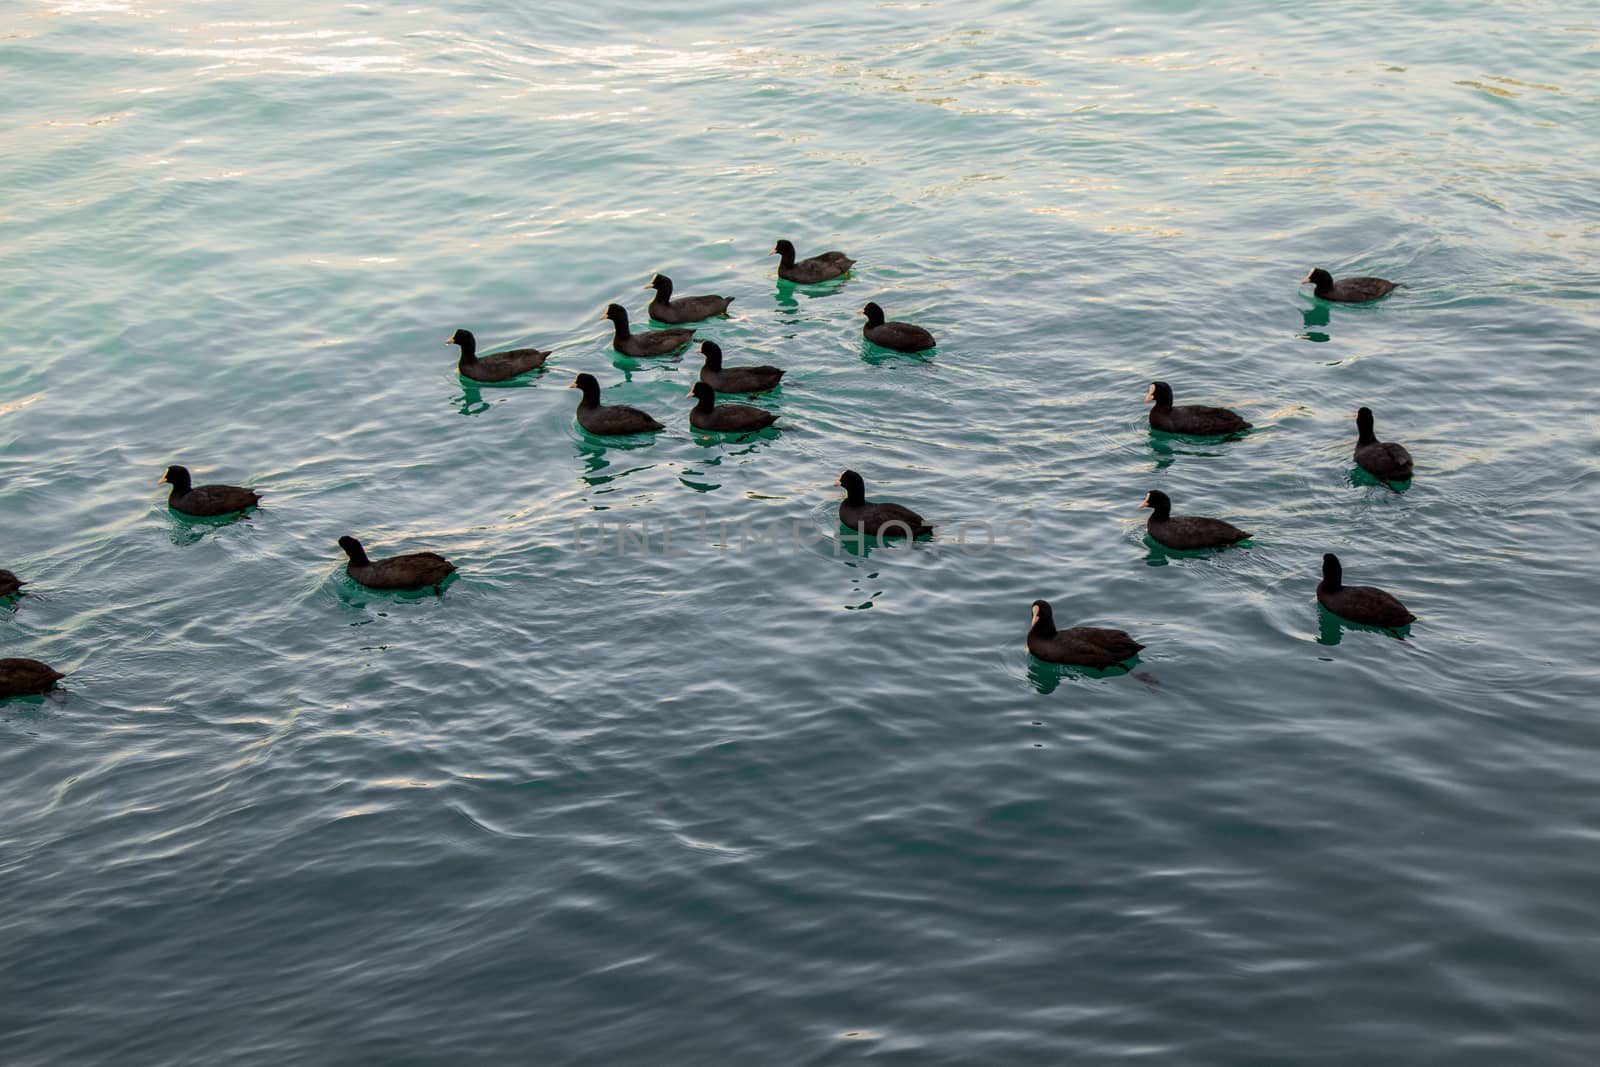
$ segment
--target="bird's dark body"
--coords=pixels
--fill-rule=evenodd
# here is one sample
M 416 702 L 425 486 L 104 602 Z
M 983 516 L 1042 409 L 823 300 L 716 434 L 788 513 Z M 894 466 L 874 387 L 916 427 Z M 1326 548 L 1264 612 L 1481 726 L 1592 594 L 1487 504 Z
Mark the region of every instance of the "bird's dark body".
M 1149 412 L 1149 422 L 1152 428 L 1163 432 L 1196 436 L 1219 436 L 1241 433 L 1252 428 L 1252 424 L 1234 412 L 1225 408 L 1194 405 L 1174 406 L 1171 387 L 1163 382 L 1154 382 L 1152 386 L 1154 405 Z
M 895 536 L 916 538 L 933 532 L 933 525 L 926 523 L 918 513 L 898 503 L 869 501 L 865 499 L 863 479 L 853 471 L 845 471 L 837 482 L 846 489 L 846 499 L 841 503 L 838 514 L 842 524 L 869 536 Z
M 657 274 L 651 284 L 657 294 L 648 307 L 648 314 L 656 321 L 671 324 L 689 323 L 727 314 L 729 305 L 735 298 L 716 295 L 702 295 L 673 298 L 673 283 L 666 275 Z
M 697 382 L 692 391 L 698 402 L 690 412 L 689 418 L 691 425 L 700 430 L 726 433 L 755 432 L 771 426 L 778 418 L 778 414 L 751 405 L 735 404 L 715 405 L 715 389 L 703 382 Z
M 1170 515 L 1171 501 L 1164 492 L 1153 490 L 1148 494 L 1146 506 L 1153 508 L 1146 530 L 1153 539 L 1167 548 L 1179 551 L 1224 548 L 1248 538 L 1248 533 L 1222 519 L 1194 516 L 1174 516 Z
M 163 480 L 173 485 L 168 501 L 170 508 L 183 514 L 198 517 L 216 517 L 246 510 L 259 504 L 259 494 L 248 488 L 217 484 L 192 486 L 190 472 L 182 466 L 171 466 Z
M 0 658 L 0 698 L 27 695 L 41 695 L 49 692 L 64 675 L 40 661 L 24 658 Z
M 1379 588 L 1368 586 L 1343 586 L 1342 581 L 1342 567 L 1336 555 L 1328 554 L 1324 556 L 1323 578 L 1317 586 L 1316 593 L 1319 603 L 1333 614 L 1355 623 L 1393 629 L 1402 628 L 1417 618 L 1393 595 Z
M 788 240 L 779 240 L 772 252 L 781 256 L 778 274 L 781 279 L 800 284 L 812 284 L 832 280 L 846 274 L 855 261 L 838 251 L 828 251 L 803 260 L 796 260 L 796 250 Z
M 913 324 L 895 321 L 885 321 L 884 313 L 879 305 L 869 302 L 862 311 L 868 318 L 862 332 L 866 339 L 879 346 L 905 352 L 921 352 L 935 347 L 935 339 L 929 331 Z
M 1346 278 L 1335 281 L 1327 271 L 1318 268 L 1311 271 L 1303 281 L 1314 285 L 1313 294 L 1319 299 L 1335 302 L 1362 303 L 1376 300 L 1389 294 L 1401 284 L 1377 277 L 1363 276 Z
M 576 419 L 588 433 L 604 436 L 616 436 L 652 432 L 664 429 L 664 425 L 642 410 L 624 405 L 600 405 L 600 389 L 598 381 L 585 372 L 575 377 L 572 387 L 581 389 L 583 395 L 577 408 Z
M 1412 478 L 1414 463 L 1408 451 L 1397 443 L 1379 441 L 1376 436 L 1374 418 L 1370 408 L 1362 407 L 1357 414 L 1358 440 L 1354 450 L 1354 458 L 1359 467 L 1383 481 L 1401 481 Z
M 19 578 L 15 573 L 7 569 L 0 569 L 0 598 L 8 598 L 18 595 L 22 586 L 28 583 Z
M 340 545 L 350 557 L 346 569 L 350 577 L 363 586 L 381 590 L 416 590 L 438 585 L 457 569 L 455 565 L 435 552 L 409 553 L 377 560 L 370 560 L 360 542 L 353 537 L 346 536 L 340 539 Z
M 1034 602 L 1036 617 L 1027 635 L 1027 649 L 1033 656 L 1049 662 L 1103 669 L 1130 659 L 1146 646 L 1135 640 L 1123 630 L 1111 628 L 1075 627 L 1063 630 L 1056 630 L 1051 606 L 1043 600 Z
M 718 392 L 747 394 L 768 391 L 778 386 L 785 372 L 779 368 L 765 365 L 724 367 L 722 363 L 722 352 L 719 345 L 711 341 L 706 341 L 700 346 L 705 359 L 698 378 Z
M 617 304 L 608 305 L 606 316 L 614 326 L 613 349 L 624 355 L 637 358 L 649 358 L 671 355 L 690 343 L 694 334 L 693 330 L 684 328 L 631 332 L 626 311 Z
M 533 348 L 507 350 L 480 357 L 476 354 L 475 336 L 468 330 L 457 330 L 448 343 L 458 344 L 461 349 L 457 372 L 464 377 L 480 382 L 491 383 L 506 381 L 543 366 L 551 353 Z

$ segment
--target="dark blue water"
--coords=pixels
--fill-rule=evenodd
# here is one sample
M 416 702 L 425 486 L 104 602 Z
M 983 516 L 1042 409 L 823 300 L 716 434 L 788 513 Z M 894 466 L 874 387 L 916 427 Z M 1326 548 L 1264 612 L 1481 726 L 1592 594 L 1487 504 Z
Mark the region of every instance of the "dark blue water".
M 999 1064 L 1593 1064 L 1598 763 L 1592 619 L 1600 434 L 1592 410 L 1597 304 L 1596 19 L 1573 5 L 1019 5 L 597 6 L 223 9 L 129 2 L 18 4 L 0 14 L 5 355 L 0 365 L 0 561 L 34 585 L 0 612 L 0 655 L 43 658 L 68 674 L 59 694 L 0 703 L 0 1058 L 5 1063 Z M 733 362 L 783 365 L 779 431 L 753 440 L 703 437 L 686 425 L 696 362 L 618 359 L 599 314 L 614 299 L 641 318 L 654 271 L 692 292 L 735 294 L 734 315 L 703 327 Z M 1123 626 L 1148 646 L 1132 673 L 1084 674 L 1033 663 L 1022 650 L 1031 600 L 1046 598 L 1062 623 Z M 839 539 L 835 479 L 845 466 L 941 526 L 934 542 L 862 550 Z M 369 593 L 345 578 L 336 538 L 349 532 L 378 554 L 435 549 L 461 567 L 443 596 Z M 1312 595 L 1324 551 L 1420 616 L 1404 641 L 1323 616 Z M 1154 488 L 1253 532 L 1245 549 L 1175 556 L 1146 543 L 1138 503 Z M 168 512 L 159 478 L 169 463 L 262 491 L 265 506 L 237 523 L 190 523 Z M 1241 441 L 1153 437 L 1140 402 L 1153 378 L 1256 423 Z M 604 443 L 576 429 L 569 380 L 581 370 L 670 425 L 653 440 Z M 465 326 L 484 348 L 553 347 L 549 370 L 508 388 L 464 383 L 443 340 Z M 1355 409 L 1417 457 L 1415 483 L 1396 493 L 1353 470 Z M 775 238 L 859 259 L 849 280 L 811 290 L 776 282 Z M 1313 266 L 1407 283 L 1377 306 L 1324 306 L 1295 283 Z M 867 299 L 936 333 L 934 354 L 904 357 L 863 344 L 857 311 Z

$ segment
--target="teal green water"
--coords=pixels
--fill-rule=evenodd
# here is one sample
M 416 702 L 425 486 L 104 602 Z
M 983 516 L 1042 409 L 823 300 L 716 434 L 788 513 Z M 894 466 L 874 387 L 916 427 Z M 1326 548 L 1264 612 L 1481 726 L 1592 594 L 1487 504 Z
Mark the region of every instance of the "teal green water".
M 20 0 L 0 12 L 5 358 L 0 367 L 0 559 L 36 591 L 0 612 L 0 654 L 39 657 L 69 673 L 61 694 L 0 704 L 0 1035 L 6 1063 L 1004 1064 L 1593 1064 L 1600 727 L 1593 619 L 1600 440 L 1593 404 L 1600 309 L 1600 22 L 1581 4 L 847 4 L 834 0 L 754 14 L 746 5 L 258 5 Z M 749 441 L 702 438 L 686 426 L 695 363 L 617 360 L 599 313 L 617 299 L 641 319 L 653 271 L 691 292 L 735 294 L 734 316 L 705 325 L 733 362 L 784 365 L 781 432 Z M 1123 626 L 1149 646 L 1131 675 L 1082 675 L 1030 664 L 1021 646 L 1034 597 L 1054 601 L 1058 620 Z M 846 466 L 942 526 L 935 542 L 859 553 L 837 543 L 835 476 Z M 336 538 L 349 532 L 377 553 L 436 549 L 462 568 L 442 597 L 368 594 L 344 579 Z M 1149 488 L 1253 531 L 1251 546 L 1219 555 L 1164 555 L 1145 544 L 1139 503 Z M 1312 596 L 1323 551 L 1421 616 L 1405 641 L 1324 618 Z M 1224 444 L 1151 437 L 1140 400 L 1159 377 L 1185 401 L 1234 406 L 1259 430 Z M 221 526 L 177 520 L 156 481 L 171 462 L 263 492 L 260 511 Z M 578 370 L 671 426 L 638 448 L 587 440 L 572 420 Z M 554 347 L 550 371 L 511 388 L 466 387 L 443 340 L 461 326 L 495 347 Z M 1418 463 L 1403 494 L 1352 476 L 1353 412 L 1365 403 Z M 776 237 L 858 258 L 850 280 L 815 290 L 775 282 Z M 940 338 L 931 358 L 891 355 L 863 344 L 858 309 L 869 298 Z M 1297 281 L 1314 265 L 1408 284 L 1377 306 L 1320 306 Z

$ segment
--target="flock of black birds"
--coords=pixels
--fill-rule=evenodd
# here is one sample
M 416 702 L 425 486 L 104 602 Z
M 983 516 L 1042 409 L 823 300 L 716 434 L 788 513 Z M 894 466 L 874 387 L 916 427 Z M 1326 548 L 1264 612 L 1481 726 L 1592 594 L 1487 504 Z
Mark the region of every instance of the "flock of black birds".
M 755 406 L 716 402 L 716 393 L 755 394 L 777 388 L 785 372 L 773 366 L 723 366 L 721 347 L 709 339 L 701 344 L 703 366 L 690 394 L 696 399 L 688 420 L 698 430 L 720 433 L 754 433 L 772 426 L 780 415 Z M 648 286 L 656 292 L 647 310 L 650 318 L 674 328 L 632 332 L 625 308 L 610 303 L 604 316 L 614 326 L 613 349 L 630 358 L 674 357 L 692 342 L 695 331 L 681 325 L 727 314 L 734 298 L 715 295 L 673 297 L 673 280 L 657 273 Z M 1120 629 L 1085 627 L 1057 629 L 1050 603 L 1036 599 L 1027 638 L 1027 651 L 1043 661 L 1099 669 L 1128 665 L 1145 646 Z M 372 561 L 357 538 L 347 535 L 337 541 L 348 557 L 346 572 L 354 582 L 378 590 L 419 590 L 439 587 L 457 568 L 436 552 L 416 552 Z M 1393 596 L 1375 587 L 1343 586 L 1340 560 L 1326 553 L 1316 599 L 1332 613 L 1353 623 L 1399 631 L 1416 618 Z M 846 493 L 838 511 L 840 523 L 866 537 L 918 539 L 932 535 L 934 527 L 913 510 L 897 503 L 867 501 L 863 476 L 847 469 L 835 481 Z M 1152 509 L 1146 532 L 1157 543 L 1179 552 L 1223 549 L 1243 542 L 1251 535 L 1223 519 L 1171 514 L 1172 502 L 1165 492 L 1151 489 L 1140 506 Z M 1170 384 L 1156 380 L 1146 396 L 1152 429 L 1191 437 L 1230 438 L 1249 432 L 1253 424 L 1226 408 L 1174 404 Z M 261 498 L 253 489 L 227 485 L 194 485 L 185 466 L 169 466 L 162 481 L 171 484 L 168 507 L 181 515 L 206 518 L 241 514 L 257 506 Z M 601 386 L 591 374 L 578 373 L 570 385 L 582 393 L 575 418 L 586 432 L 604 437 L 661 431 L 666 426 L 644 411 L 626 406 L 601 404 Z M 528 347 L 478 356 L 475 336 L 459 328 L 446 343 L 460 347 L 458 371 L 463 378 L 488 383 L 504 382 L 543 368 L 551 352 Z M 1357 416 L 1356 464 L 1390 487 L 1411 478 L 1413 462 L 1403 445 L 1377 440 L 1371 409 L 1362 406 Z M 801 260 L 788 240 L 779 240 L 771 253 L 781 256 L 778 277 L 797 284 L 817 284 L 844 278 L 856 261 L 835 250 Z M 904 352 L 924 352 L 936 347 L 933 335 L 915 324 L 887 321 L 881 306 L 870 301 L 860 311 L 867 318 L 862 335 L 873 344 Z M 1386 296 L 1399 284 L 1370 276 L 1336 280 L 1319 267 L 1306 275 L 1317 299 L 1360 304 Z M 64 675 L 40 661 L 24 658 L 0 658 L 0 698 L 47 693 Z M 15 601 L 25 583 L 9 570 L 0 569 L 0 601 Z
M 1027 638 L 1028 652 L 1045 661 L 1103 669 L 1128 663 L 1144 646 L 1122 630 L 1086 627 L 1057 630 L 1049 602 L 1038 600 L 1033 603 L 1033 623 Z M 1357 624 L 1399 632 L 1416 619 L 1395 596 L 1373 586 L 1343 586 L 1341 561 L 1330 552 L 1323 557 L 1323 575 L 1315 593 L 1320 604 L 1335 615 Z M 1151 489 L 1140 506 L 1153 511 L 1145 526 L 1150 539 L 1177 552 L 1222 549 L 1244 542 L 1250 535 L 1222 518 L 1171 515 L 1172 502 L 1165 492 Z M 1253 425 L 1229 409 L 1196 405 L 1176 406 L 1170 384 L 1155 380 L 1145 399 L 1154 405 L 1149 412 L 1149 425 L 1158 431 L 1194 437 L 1227 438 L 1247 433 Z M 1358 440 L 1353 455 L 1359 467 L 1391 487 L 1412 477 L 1412 458 L 1402 445 L 1376 440 L 1372 410 L 1362 406 L 1357 415 Z M 1364 303 L 1386 296 L 1400 284 L 1376 277 L 1353 277 L 1335 281 L 1327 271 L 1316 267 L 1301 282 L 1312 284 L 1315 297 L 1331 302 Z

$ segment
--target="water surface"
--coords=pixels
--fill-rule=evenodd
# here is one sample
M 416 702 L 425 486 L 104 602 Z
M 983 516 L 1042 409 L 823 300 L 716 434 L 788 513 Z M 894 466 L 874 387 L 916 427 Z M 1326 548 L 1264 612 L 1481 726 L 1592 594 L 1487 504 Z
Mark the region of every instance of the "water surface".
M 1017 4 L 603 5 L 276 5 L 20 2 L 3 12 L 0 272 L 9 347 L 0 369 L 0 550 L 36 593 L 0 610 L 0 648 L 68 671 L 62 696 L 0 705 L 0 1027 L 8 1063 L 1072 1063 L 1591 1064 L 1594 1056 L 1595 631 L 1597 234 L 1596 19 L 1576 4 Z M 735 294 L 734 315 L 704 326 L 732 363 L 783 365 L 781 432 L 742 441 L 687 428 L 695 361 L 627 361 L 609 351 L 603 306 L 620 300 L 640 323 L 654 271 L 684 291 Z M 1028 661 L 1021 644 L 1035 597 L 1063 622 L 1124 626 L 1149 646 L 1132 674 L 1061 672 Z M 939 540 L 910 548 L 841 546 L 832 483 L 845 466 L 942 526 Z M 462 568 L 444 596 L 373 594 L 344 579 L 336 538 L 349 532 L 376 553 L 436 549 Z M 1405 641 L 1324 619 L 1312 595 L 1323 551 L 1421 617 Z M 1252 531 L 1250 548 L 1194 557 L 1151 550 L 1137 505 L 1149 488 Z M 169 514 L 158 478 L 170 462 L 262 491 L 265 505 L 240 522 L 198 525 Z M 1157 377 L 1186 401 L 1234 406 L 1259 429 L 1227 443 L 1152 436 L 1139 401 Z M 576 371 L 670 423 L 654 440 L 602 443 L 573 425 Z M 549 370 L 508 388 L 464 383 L 443 340 L 464 326 L 489 350 L 554 347 Z M 1356 407 L 1418 460 L 1405 493 L 1351 477 Z M 1295 283 L 1313 266 L 1407 283 L 1374 307 L 1324 306 Z M 828 287 L 778 283 L 775 238 L 857 257 L 852 277 Z M 860 339 L 867 299 L 936 333 L 933 355 L 890 355 Z

